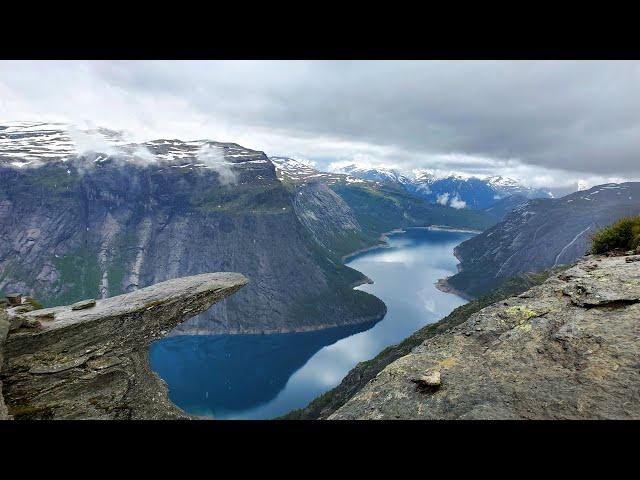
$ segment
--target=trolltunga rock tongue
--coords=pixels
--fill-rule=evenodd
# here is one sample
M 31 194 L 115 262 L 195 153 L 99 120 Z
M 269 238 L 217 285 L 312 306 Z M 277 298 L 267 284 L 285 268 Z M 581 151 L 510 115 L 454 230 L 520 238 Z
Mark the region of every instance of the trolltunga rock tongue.
M 2 373 L 4 381 L 4 399 L 13 418 L 121 418 L 125 419 L 190 418 L 168 400 L 166 385 L 151 371 L 148 361 L 148 344 L 163 336 L 180 323 L 208 309 L 215 303 L 232 294 L 249 282 L 243 275 L 236 273 L 209 273 L 165 281 L 133 292 L 97 301 L 91 308 L 74 310 L 71 305 L 38 310 L 24 314 L 27 319 L 50 318 L 34 329 L 21 328 L 10 333 L 5 344 L 5 363 Z

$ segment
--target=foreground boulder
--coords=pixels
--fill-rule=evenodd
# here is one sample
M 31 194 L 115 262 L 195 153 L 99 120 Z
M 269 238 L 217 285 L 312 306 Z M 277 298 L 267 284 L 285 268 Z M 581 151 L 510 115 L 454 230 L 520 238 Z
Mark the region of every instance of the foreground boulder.
M 640 413 L 640 262 L 628 262 L 626 257 L 598 257 L 592 256 L 520 295 L 493 304 L 472 315 L 465 323 L 430 338 L 406 355 L 392 362 L 348 401 L 332 414 L 328 419 L 639 419 Z M 421 388 L 425 382 L 425 372 L 440 372 L 438 388 Z
M 163 419 L 191 418 L 168 400 L 166 384 L 150 369 L 148 361 L 148 345 L 164 335 L 181 322 L 210 308 L 213 304 L 237 291 L 249 282 L 244 276 L 236 273 L 210 273 L 170 280 L 126 294 L 97 301 L 91 308 L 75 310 L 69 305 L 23 313 L 26 319 L 37 323 L 35 328 L 22 328 L 9 332 L 4 345 L 4 363 L 1 374 L 4 399 L 10 413 L 15 419 L 30 418 Z M 0 417 L 3 409 L 0 401 Z

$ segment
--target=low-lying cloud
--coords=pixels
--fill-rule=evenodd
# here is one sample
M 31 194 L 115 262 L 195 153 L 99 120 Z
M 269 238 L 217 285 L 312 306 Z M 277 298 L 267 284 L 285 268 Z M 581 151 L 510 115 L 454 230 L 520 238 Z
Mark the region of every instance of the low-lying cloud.
M 437 203 L 441 205 L 447 205 L 449 200 L 449 193 L 444 193 L 437 196 Z
M 156 156 L 144 145 L 128 144 L 123 132 L 114 140 L 110 139 L 103 134 L 96 131 L 83 130 L 71 125 L 66 127 L 65 131 L 75 146 L 77 156 L 73 163 L 79 173 L 84 174 L 94 169 L 97 162 L 104 161 L 108 159 L 119 165 L 131 164 L 143 167 L 159 164 Z
M 456 209 L 462 209 L 466 207 L 466 202 L 460 198 L 458 194 L 452 195 L 446 191 L 445 193 L 438 195 L 436 201 L 439 204 L 445 206 L 449 206 Z
M 453 198 L 452 198 L 449 205 L 454 208 L 457 209 L 461 209 L 466 207 L 466 203 L 464 200 L 460 199 L 458 195 L 457 195 Z
M 237 183 L 237 173 L 233 170 L 234 164 L 225 160 L 225 154 L 224 149 L 215 145 L 205 144 L 198 151 L 196 156 L 199 162 L 204 164 L 207 167 L 217 172 L 219 176 L 219 180 L 221 184 L 226 185 Z

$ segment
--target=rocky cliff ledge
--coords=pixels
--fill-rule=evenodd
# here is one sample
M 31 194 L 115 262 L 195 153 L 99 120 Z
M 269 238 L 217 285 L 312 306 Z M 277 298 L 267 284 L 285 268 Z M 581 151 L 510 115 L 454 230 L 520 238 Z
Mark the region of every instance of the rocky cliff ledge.
M 4 400 L 13 418 L 64 419 L 90 418 L 97 419 L 163 419 L 191 418 L 168 400 L 166 384 L 148 367 L 148 345 L 164 335 L 181 322 L 210 308 L 213 304 L 235 292 L 249 282 L 243 275 L 235 273 L 209 273 L 165 281 L 130 293 L 109 298 L 85 305 L 66 306 L 23 312 L 17 307 L 7 309 L 3 314 L 9 318 L 0 321 L 0 328 L 8 323 L 9 332 L 4 345 L 4 362 L 1 374 Z M 3 406 L 0 402 L 0 419 L 3 413 Z
M 429 338 L 406 355 L 392 362 L 348 401 L 332 414 L 330 419 L 640 419 L 640 254 L 615 257 L 586 257 L 574 266 L 521 294 L 493 304 L 470 316 L 468 320 L 444 333 Z
M 10 328 L 10 324 L 7 315 L 0 306 L 0 367 L 2 366 L 4 358 L 4 344 Z M 0 420 L 4 420 L 8 418 L 8 412 L 4 400 L 2 393 L 3 386 L 1 376 L 0 379 Z

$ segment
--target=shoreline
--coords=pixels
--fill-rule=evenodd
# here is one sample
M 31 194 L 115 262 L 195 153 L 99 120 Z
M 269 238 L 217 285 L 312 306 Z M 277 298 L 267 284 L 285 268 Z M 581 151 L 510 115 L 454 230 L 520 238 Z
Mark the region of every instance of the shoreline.
M 381 315 L 373 315 L 365 317 L 360 317 L 340 324 L 332 323 L 322 324 L 310 326 L 297 327 L 292 329 L 230 329 L 218 332 L 214 331 L 195 330 L 189 333 L 167 334 L 164 338 L 178 337 L 201 336 L 238 335 L 264 335 L 298 333 L 312 332 L 331 329 L 361 325 L 371 323 L 373 326 L 385 317 L 387 312 L 386 303 L 384 311 Z
M 419 229 L 435 231 L 442 231 L 458 233 L 465 233 L 478 234 L 483 232 L 478 230 L 432 224 L 433 225 L 397 228 L 385 233 L 381 234 L 378 240 L 381 243 L 363 248 L 345 255 L 341 259 L 344 265 L 351 259 L 360 254 L 370 251 L 383 248 L 390 248 L 388 236 L 400 233 L 405 233 L 410 229 Z M 436 280 L 434 287 L 441 292 L 455 295 L 469 302 L 476 298 L 452 286 L 448 281 L 451 276 Z M 357 281 L 352 284 L 352 289 L 365 284 L 372 284 L 375 282 L 367 276 L 360 281 Z M 453 255 L 459 261 L 456 266 L 458 273 L 462 271 L 461 260 L 457 254 L 457 245 L 453 250 Z
M 467 229 L 442 225 L 431 225 L 424 227 L 408 227 L 406 228 L 421 229 L 425 229 L 435 231 L 443 231 L 461 233 L 468 233 L 479 234 L 483 231 L 472 229 Z
M 434 284 L 436 288 L 442 292 L 446 293 L 453 294 L 462 298 L 467 301 L 471 301 L 475 300 L 475 298 L 459 290 L 452 286 L 448 282 L 448 278 L 451 277 L 447 277 L 442 279 L 437 280 Z
M 458 233 L 467 233 L 478 234 L 483 232 L 481 230 L 467 229 L 442 225 L 431 224 L 433 225 L 421 226 L 414 226 L 394 229 L 390 231 L 382 233 L 378 239 L 379 243 L 368 247 L 364 247 L 344 255 L 341 258 L 342 263 L 345 264 L 354 257 L 362 253 L 382 248 L 389 248 L 388 240 L 388 236 L 401 233 L 406 233 L 407 230 L 412 229 L 424 229 L 434 231 L 442 231 Z
M 369 284 L 373 284 L 374 282 L 372 279 L 367 276 L 366 275 L 363 279 L 353 282 L 350 286 L 351 289 L 354 289 L 362 285 Z
M 475 300 L 475 297 L 457 289 L 451 285 L 448 281 L 453 275 L 437 280 L 435 284 L 436 288 L 442 292 L 454 294 L 468 301 L 472 301 Z M 453 251 L 453 255 L 459 262 L 456 266 L 458 273 L 463 271 L 461 260 L 457 253 L 457 246 Z
M 354 257 L 362 253 L 382 248 L 389 248 L 390 246 L 388 243 L 388 236 L 394 234 L 401 233 L 405 233 L 405 229 L 397 228 L 390 231 L 382 233 L 379 237 L 377 244 L 362 248 L 346 254 L 341 257 L 341 262 L 346 265 L 347 262 Z M 372 281 L 366 283 L 374 283 Z

